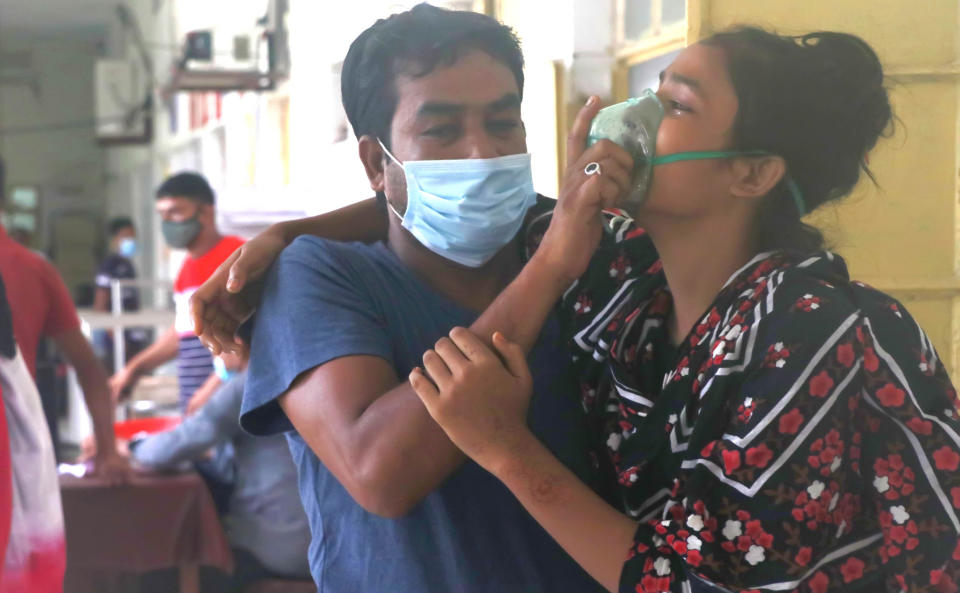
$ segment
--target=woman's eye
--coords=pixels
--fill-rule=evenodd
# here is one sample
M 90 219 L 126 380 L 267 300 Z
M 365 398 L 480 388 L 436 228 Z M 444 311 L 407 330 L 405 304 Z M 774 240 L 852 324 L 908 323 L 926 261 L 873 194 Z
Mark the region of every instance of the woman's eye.
M 689 107 L 685 105 L 674 100 L 668 100 L 667 104 L 672 111 L 682 111 L 687 112 L 691 111 Z

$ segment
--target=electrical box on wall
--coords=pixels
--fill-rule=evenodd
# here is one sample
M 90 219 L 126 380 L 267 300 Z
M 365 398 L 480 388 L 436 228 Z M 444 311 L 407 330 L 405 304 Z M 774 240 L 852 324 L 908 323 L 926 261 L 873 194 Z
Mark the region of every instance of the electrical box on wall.
M 152 124 L 150 113 L 150 84 L 141 66 L 135 61 L 123 59 L 100 59 L 95 63 L 94 81 L 96 124 L 95 128 L 97 140 L 102 144 L 114 144 L 147 143 L 151 140 Z

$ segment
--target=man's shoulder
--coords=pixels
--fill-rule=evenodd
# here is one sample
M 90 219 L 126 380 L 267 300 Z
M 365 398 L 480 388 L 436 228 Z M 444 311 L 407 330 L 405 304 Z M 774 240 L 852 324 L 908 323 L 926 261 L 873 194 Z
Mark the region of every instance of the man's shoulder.
M 306 235 L 297 238 L 285 248 L 278 259 L 279 263 L 294 263 L 320 269 L 327 268 L 344 268 L 378 266 L 382 266 L 388 263 L 390 259 L 388 250 L 381 244 L 366 244 L 358 242 L 344 242 Z

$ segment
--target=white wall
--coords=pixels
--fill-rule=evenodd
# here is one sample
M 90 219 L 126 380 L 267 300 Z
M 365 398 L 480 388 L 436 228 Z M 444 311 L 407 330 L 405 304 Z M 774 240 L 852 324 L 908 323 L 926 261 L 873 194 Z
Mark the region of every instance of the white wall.
M 49 215 L 53 210 L 82 208 L 97 215 L 103 210 L 105 163 L 104 151 L 96 144 L 93 132 L 93 65 L 101 51 L 96 38 L 76 38 L 14 37 L 7 35 L 0 42 L 0 60 L 6 55 L 28 52 L 37 83 L 37 94 L 28 86 L 8 83 L 0 84 L 0 154 L 6 162 L 9 183 L 39 186 L 42 213 Z M 46 248 L 52 239 L 58 248 L 55 260 L 69 285 L 92 281 L 95 256 L 92 250 L 98 238 L 71 232 L 71 225 L 61 225 L 57 237 L 49 237 L 42 221 L 36 240 L 39 247 Z

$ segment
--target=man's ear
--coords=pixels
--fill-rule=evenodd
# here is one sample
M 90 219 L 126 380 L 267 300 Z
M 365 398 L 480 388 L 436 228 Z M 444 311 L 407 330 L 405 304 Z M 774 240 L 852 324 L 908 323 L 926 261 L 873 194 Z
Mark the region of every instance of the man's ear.
M 786 164 L 783 158 L 779 156 L 772 155 L 757 157 L 739 157 L 734 160 L 733 165 L 734 178 L 729 192 L 736 197 L 751 199 L 759 199 L 768 194 L 780 181 L 786 173 Z
M 385 187 L 384 153 L 382 148 L 376 137 L 369 135 L 364 135 L 359 138 L 358 153 L 365 170 L 371 189 L 376 192 L 383 192 Z

